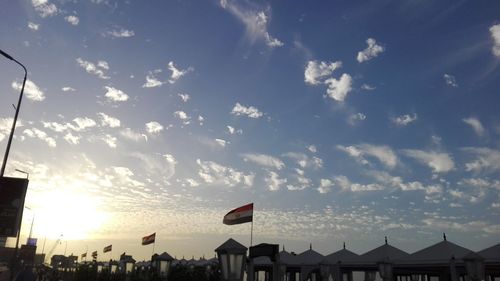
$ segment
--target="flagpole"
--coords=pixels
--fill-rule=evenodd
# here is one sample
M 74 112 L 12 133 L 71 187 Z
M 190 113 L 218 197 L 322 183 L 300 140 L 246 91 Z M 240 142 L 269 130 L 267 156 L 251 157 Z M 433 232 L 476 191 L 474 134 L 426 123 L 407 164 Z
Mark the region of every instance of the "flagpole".
M 253 217 L 252 215 L 251 228 L 251 235 L 250 239 L 251 238 L 250 242 L 250 246 L 254 245 L 252 244 L 253 242 Z
M 155 240 L 153 243 L 152 252 L 151 256 L 153 256 L 155 247 L 155 245 L 156 237 Z

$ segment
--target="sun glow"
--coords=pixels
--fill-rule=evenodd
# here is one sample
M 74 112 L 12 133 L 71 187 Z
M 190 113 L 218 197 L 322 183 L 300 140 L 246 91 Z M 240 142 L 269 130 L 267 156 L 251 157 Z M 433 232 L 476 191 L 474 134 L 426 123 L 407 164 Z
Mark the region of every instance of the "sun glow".
M 39 237 L 46 237 L 49 239 L 58 239 L 62 234 L 65 240 L 75 240 L 92 238 L 93 233 L 99 230 L 109 219 L 110 215 L 102 210 L 100 200 L 96 197 L 84 192 L 75 192 L 75 190 L 53 190 L 40 192 L 33 196 L 31 201 L 36 213 L 35 231 Z

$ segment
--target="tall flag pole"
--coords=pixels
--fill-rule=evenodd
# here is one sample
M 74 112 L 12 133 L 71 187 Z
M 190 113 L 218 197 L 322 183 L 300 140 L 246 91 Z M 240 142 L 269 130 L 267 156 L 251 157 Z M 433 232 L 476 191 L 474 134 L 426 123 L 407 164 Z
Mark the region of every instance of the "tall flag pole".
M 252 246 L 253 240 L 253 203 L 249 203 L 251 204 L 248 204 L 232 210 L 225 215 L 223 219 L 223 223 L 227 225 L 241 224 L 244 223 L 251 222 L 251 237 L 250 246 Z

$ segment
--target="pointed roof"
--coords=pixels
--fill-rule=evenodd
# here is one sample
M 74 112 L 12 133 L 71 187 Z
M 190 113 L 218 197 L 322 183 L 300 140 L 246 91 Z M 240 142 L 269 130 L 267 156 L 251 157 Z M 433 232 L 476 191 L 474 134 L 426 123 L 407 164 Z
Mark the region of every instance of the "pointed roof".
M 347 248 L 344 248 L 328 255 L 327 255 L 323 261 L 323 263 L 330 264 L 337 264 L 338 262 L 345 263 L 354 262 L 359 261 L 360 257 L 359 255 L 346 249 Z
M 385 244 L 361 255 L 358 260 L 360 261 L 367 262 L 375 263 L 384 260 L 388 259 L 393 261 L 402 259 L 408 257 L 409 255 L 408 253 L 388 244 L 386 239 Z
M 325 257 L 321 254 L 313 250 L 312 251 L 312 246 L 310 249 L 296 256 L 297 262 L 302 265 L 318 265 Z
M 477 252 L 478 254 L 487 260 L 495 260 L 500 261 L 500 243 L 499 243 L 495 245 Z
M 473 252 L 468 249 L 446 240 L 446 237 L 444 240 L 414 253 L 409 256 L 405 260 L 411 261 L 428 262 L 435 263 L 444 262 L 448 262 L 453 257 L 457 260 L 462 260 L 466 256 Z
M 283 250 L 284 251 L 279 252 L 280 262 L 287 265 L 295 265 L 299 264 L 297 256 L 292 254 L 288 252 Z
M 246 252 L 247 249 L 248 248 L 243 245 L 231 238 L 229 239 L 217 248 L 215 250 L 216 252 L 223 251 L 231 251 L 242 252 Z
M 173 261 L 174 259 L 174 258 L 170 256 L 167 252 L 163 252 L 162 254 L 158 255 L 153 255 L 153 260 L 166 261 Z

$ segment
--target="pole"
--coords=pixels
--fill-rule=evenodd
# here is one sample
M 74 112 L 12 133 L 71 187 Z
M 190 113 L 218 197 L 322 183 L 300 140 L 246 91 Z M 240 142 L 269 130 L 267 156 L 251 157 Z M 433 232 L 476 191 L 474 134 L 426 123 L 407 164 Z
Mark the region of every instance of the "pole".
M 156 237 L 155 240 L 153 243 L 152 252 L 151 256 L 153 256 L 155 247 L 155 245 Z
M 250 242 L 250 246 L 254 245 L 252 244 L 253 242 L 253 217 L 252 215 L 251 228 L 251 235 L 250 239 L 251 238 Z
M 4 175 L 5 170 L 10 150 L 11 144 L 13 137 L 16 125 L 19 112 L 24 91 L 25 85 L 27 78 L 27 71 L 26 67 L 11 56 L 0 50 L 0 54 L 1 54 L 5 57 L 15 62 L 22 67 L 25 73 L 21 90 L 19 97 L 13 122 L 6 149 L 0 172 L 0 177 L 3 177 Z

